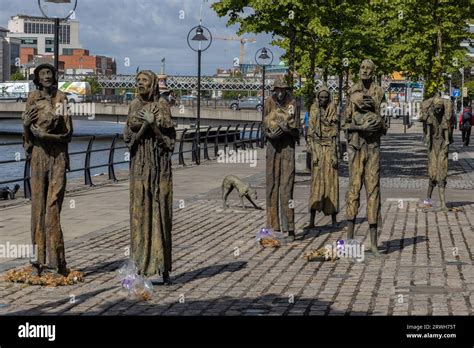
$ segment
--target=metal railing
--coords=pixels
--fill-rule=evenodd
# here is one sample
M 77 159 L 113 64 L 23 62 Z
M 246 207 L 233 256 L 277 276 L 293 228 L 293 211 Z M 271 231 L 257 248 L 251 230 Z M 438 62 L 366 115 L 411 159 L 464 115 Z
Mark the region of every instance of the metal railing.
M 251 123 L 245 123 L 242 128 L 240 124 L 233 126 L 230 125 L 224 128 L 221 126 L 217 127 L 209 126 L 200 128 L 200 147 L 197 146 L 197 130 L 194 128 L 189 129 L 177 130 L 177 139 L 172 158 L 177 156 L 178 165 L 186 166 L 193 163 L 199 165 L 199 160 L 202 156 L 205 160 L 211 160 L 211 157 L 219 157 L 219 150 L 228 151 L 229 147 L 232 147 L 234 151 L 264 147 L 264 138 L 262 135 L 262 126 L 260 122 L 255 122 Z M 115 154 L 117 150 L 129 149 L 123 142 L 123 135 L 117 134 L 112 137 L 110 146 L 94 149 L 94 144 L 96 140 L 105 138 L 110 140 L 110 136 L 78 136 L 73 137 L 73 141 L 77 139 L 88 139 L 86 151 L 79 151 L 69 152 L 69 157 L 84 155 L 83 167 L 68 170 L 66 173 L 83 172 L 84 184 L 88 186 L 94 186 L 91 170 L 99 168 L 107 168 L 108 172 L 108 180 L 117 181 L 115 170 L 116 166 L 130 162 L 129 160 L 115 161 Z M 14 163 L 24 162 L 24 172 L 23 177 L 4 180 L 0 181 L 0 185 L 23 182 L 24 197 L 28 199 L 31 198 L 31 191 L 30 174 L 31 170 L 30 157 L 12 160 L 8 160 L 0 161 L 0 165 L 10 165 Z M 108 152 L 108 162 L 92 165 L 91 166 L 93 154 Z M 0 152 L 2 147 L 22 145 L 22 142 L 10 142 L 6 143 L 0 143 Z M 209 156 L 212 150 L 214 156 Z M 119 140 L 123 145 L 118 145 Z M 191 148 L 186 150 L 186 145 Z M 198 148 L 200 152 L 198 157 Z

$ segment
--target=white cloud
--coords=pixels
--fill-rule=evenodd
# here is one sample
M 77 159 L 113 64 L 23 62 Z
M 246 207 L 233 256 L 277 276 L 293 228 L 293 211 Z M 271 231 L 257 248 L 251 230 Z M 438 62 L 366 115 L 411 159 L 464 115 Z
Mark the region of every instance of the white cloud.
M 186 42 L 187 32 L 199 22 L 201 0 L 79 0 L 75 16 L 81 25 L 80 39 L 84 48 L 89 49 L 91 54 L 101 54 L 116 58 L 119 73 L 134 73 L 137 67 L 159 71 L 161 58 L 165 56 L 167 73 L 172 74 L 191 75 L 196 73 L 197 65 L 196 53 L 190 50 Z M 239 56 L 240 43 L 236 41 L 226 41 L 214 40 L 209 50 L 203 53 L 203 74 L 213 75 L 218 67 L 227 68 L 232 66 L 233 58 Z M 9 17 L 18 14 L 40 15 L 36 0 L 0 0 L 0 26 L 7 27 Z M 226 28 L 226 20 L 217 16 L 210 6 L 213 1 L 203 3 L 203 24 L 212 30 L 214 36 L 235 36 L 237 26 Z M 249 34 L 245 37 L 257 37 L 256 43 L 246 45 L 246 62 L 251 61 L 256 50 L 264 45 L 268 46 L 271 39 L 270 35 L 259 35 Z M 126 56 L 130 58 L 131 66 L 126 68 L 123 63 Z M 277 57 L 282 51 L 277 48 L 272 48 Z M 184 18 L 180 19 L 180 14 L 184 14 Z

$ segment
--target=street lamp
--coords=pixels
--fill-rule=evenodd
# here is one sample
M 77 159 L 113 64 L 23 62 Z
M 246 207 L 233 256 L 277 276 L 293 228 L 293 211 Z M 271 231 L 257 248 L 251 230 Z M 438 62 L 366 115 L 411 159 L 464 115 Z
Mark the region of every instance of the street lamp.
M 59 38 L 60 22 L 68 20 L 70 17 L 74 16 L 77 5 L 77 0 L 42 0 L 38 0 L 38 5 L 43 16 L 48 19 L 53 19 L 54 21 L 54 66 L 58 75 L 59 75 Z M 47 5 L 44 3 L 48 3 L 59 4 L 55 7 L 60 11 L 56 11 L 53 13 L 49 13 Z M 71 1 L 75 2 L 72 8 L 69 4 L 73 3 Z M 64 10 L 65 6 L 66 4 L 66 11 Z M 71 9 L 68 12 L 67 9 Z
M 26 80 L 29 80 L 30 76 L 30 70 L 31 68 L 36 66 L 38 62 L 38 57 L 35 57 L 31 60 L 33 61 L 27 62 L 24 66 L 25 70 L 25 74 Z
M 212 42 L 212 35 L 210 31 L 205 27 L 200 24 L 197 26 L 192 28 L 189 32 L 187 36 L 187 41 L 188 45 L 193 51 L 198 52 L 198 76 L 197 87 L 198 91 L 197 102 L 197 119 L 196 123 L 197 133 L 197 149 L 196 164 L 200 165 L 200 112 L 201 90 L 201 53 L 209 48 Z M 193 47 L 192 42 L 197 42 L 197 48 Z M 207 31 L 209 38 L 203 33 Z M 192 33 L 195 33 L 193 37 L 190 39 Z
M 271 65 L 273 61 L 274 56 L 271 50 L 264 47 L 256 51 L 255 58 L 256 64 L 262 67 L 262 100 L 261 104 L 262 110 L 261 108 L 262 116 L 262 123 L 264 120 L 264 110 L 265 88 L 265 78 L 266 66 Z
M 461 107 L 461 112 L 463 112 L 464 108 L 464 103 L 463 105 L 464 99 L 464 94 L 463 96 L 464 88 L 464 67 L 459 68 L 459 70 L 461 74 Z

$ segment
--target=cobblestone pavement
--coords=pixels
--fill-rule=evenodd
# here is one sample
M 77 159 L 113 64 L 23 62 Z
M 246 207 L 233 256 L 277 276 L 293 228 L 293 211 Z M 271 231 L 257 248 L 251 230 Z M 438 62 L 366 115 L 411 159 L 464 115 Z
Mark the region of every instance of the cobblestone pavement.
M 116 271 L 127 258 L 124 253 L 129 242 L 128 217 L 128 186 L 126 182 L 68 195 L 76 199 L 77 210 L 65 209 L 63 221 L 69 266 L 86 273 L 85 282 L 74 286 L 50 288 L 0 282 L 0 315 L 270 315 L 472 315 L 474 300 L 473 246 L 474 204 L 472 184 L 473 151 L 454 146 L 452 151 L 459 151 L 459 159 L 453 162 L 448 180 L 448 204 L 463 209 L 458 212 L 423 211 L 422 203 L 427 180 L 423 180 L 426 162 L 416 129 L 410 129 L 407 134 L 393 132 L 384 139 L 383 153 L 384 180 L 393 180 L 393 186 L 383 184 L 382 223 L 378 245 L 383 257 L 376 259 L 366 252 L 363 260 L 341 259 L 334 262 L 307 262 L 302 255 L 307 251 L 324 246 L 344 237 L 344 222 L 333 228 L 328 217 L 317 215 L 317 229 L 302 231 L 308 220 L 307 207 L 309 175 L 298 172 L 295 196 L 297 239 L 293 242 L 284 242 L 280 249 L 263 249 L 255 242 L 255 234 L 264 224 L 266 212 L 251 209 L 243 210 L 237 207 L 238 199 L 232 193 L 231 208 L 222 213 L 218 178 L 236 170 L 257 188 L 260 206 L 264 206 L 264 152 L 259 153 L 259 163 L 256 168 L 216 163 L 175 171 L 176 204 L 173 234 L 173 286 L 154 286 L 155 294 L 149 302 L 129 299 L 120 288 Z M 0 243 L 28 243 L 28 205 L 0 209 Z M 368 228 L 363 199 L 356 229 L 356 238 L 369 250 Z M 0 259 L 0 271 L 26 264 L 25 260 Z M 191 187 L 192 193 L 184 190 L 199 178 L 202 184 Z M 341 203 L 346 189 L 341 184 Z M 461 186 L 449 185 L 458 180 Z M 344 181 L 344 164 L 340 170 Z

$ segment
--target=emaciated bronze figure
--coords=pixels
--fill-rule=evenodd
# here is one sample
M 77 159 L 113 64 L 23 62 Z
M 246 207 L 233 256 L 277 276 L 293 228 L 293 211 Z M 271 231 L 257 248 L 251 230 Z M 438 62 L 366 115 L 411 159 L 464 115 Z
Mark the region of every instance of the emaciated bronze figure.
M 376 85 L 373 80 L 376 65 L 370 60 L 366 59 L 360 65 L 360 80 L 349 91 L 349 100 L 344 113 L 342 128 L 346 131 L 346 135 L 348 146 L 349 185 L 346 196 L 346 211 L 348 223 L 347 230 L 347 239 L 353 239 L 355 223 L 360 201 L 360 192 L 364 184 L 367 196 L 367 216 L 370 230 L 371 250 L 374 256 L 380 256 L 377 246 L 377 228 L 380 217 L 381 202 L 380 193 L 380 137 L 386 134 L 387 128 L 386 118 L 380 113 L 380 107 L 385 98 L 383 88 Z
M 338 150 L 339 122 L 335 105 L 331 102 L 330 91 L 325 85 L 319 89 L 316 95 L 316 99 L 310 109 L 307 142 L 308 151 L 311 153 L 312 162 L 311 173 L 312 182 L 309 202 L 310 214 L 310 221 L 307 228 L 313 228 L 316 211 L 323 212 L 326 216 L 331 215 L 333 225 L 337 224 L 336 216 L 339 210 L 339 189 L 338 166 Z
M 452 142 L 452 131 L 451 124 L 452 106 L 449 100 L 445 100 L 438 97 L 434 97 L 426 100 L 422 103 L 422 107 L 420 121 L 423 122 L 424 136 L 424 141 L 427 146 L 428 154 L 428 167 L 429 183 L 427 197 L 431 199 L 433 190 L 436 185 L 438 186 L 440 201 L 440 206 L 442 210 L 447 211 L 448 209 L 446 205 L 445 194 L 446 181 L 448 170 L 448 160 L 449 146 Z
M 295 145 L 296 141 L 299 137 L 299 115 L 297 115 L 296 101 L 290 90 L 292 90 L 285 81 L 283 77 L 278 77 L 275 82 L 273 88 L 273 95 L 265 100 L 263 130 L 268 141 L 266 152 L 266 204 L 267 226 L 275 231 L 280 231 L 287 232 L 290 240 L 295 240 L 294 209 L 292 205 L 295 176 Z M 280 222 L 280 211 L 281 213 L 281 225 Z
M 52 66 L 45 63 L 37 67 L 34 72 L 34 83 L 38 89 L 29 94 L 25 110 L 22 117 L 24 129 L 24 148 L 31 161 L 31 185 L 32 189 L 31 206 L 31 221 L 32 243 L 37 246 L 37 259 L 33 263 L 33 272 L 38 275 L 45 271 L 57 270 L 60 275 L 67 276 L 64 242 L 60 221 L 60 215 L 66 187 L 66 170 L 69 169 L 68 144 L 71 140 L 73 131 L 72 120 L 66 109 L 61 107 L 67 102 L 66 95 L 57 89 L 56 69 Z
M 170 273 L 172 269 L 172 242 L 171 238 L 172 224 L 172 180 L 171 157 L 174 147 L 176 134 L 168 102 L 160 97 L 157 76 L 151 71 L 146 70 L 138 73 L 137 77 L 138 97 L 133 100 L 130 106 L 126 125 L 124 131 L 124 140 L 129 146 L 131 155 L 130 176 L 130 221 L 131 243 L 131 258 L 137 265 L 139 274 L 146 276 L 158 274 L 163 277 L 163 283 L 170 284 Z

